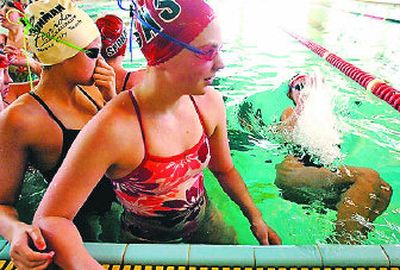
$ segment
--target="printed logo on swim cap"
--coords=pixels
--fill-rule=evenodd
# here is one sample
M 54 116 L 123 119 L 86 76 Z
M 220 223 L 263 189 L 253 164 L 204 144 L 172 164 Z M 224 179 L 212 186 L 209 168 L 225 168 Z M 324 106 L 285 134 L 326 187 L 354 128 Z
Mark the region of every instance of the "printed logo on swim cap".
M 67 9 L 60 4 L 59 4 L 47 12 L 40 12 L 41 17 L 36 21 L 35 17 L 33 16 L 29 19 L 32 26 L 29 30 L 29 35 L 33 37 L 34 41 L 34 45 L 38 52 L 46 51 L 55 46 L 55 40 L 62 40 L 68 37 L 68 32 L 72 31 L 79 26 L 82 22 L 82 20 L 78 19 L 76 14 L 66 13 L 62 13 Z M 59 17 L 53 24 L 51 28 L 50 27 L 46 33 L 42 32 L 43 27 L 50 21 L 59 15 Z
M 143 40 L 146 43 L 150 43 L 158 34 L 165 29 L 154 19 L 150 13 L 149 9 L 142 3 L 142 6 L 138 10 L 138 16 L 147 24 L 144 24 L 139 21 L 139 24 L 143 33 L 137 32 L 134 33 L 137 42 L 140 48 L 143 46 Z M 151 3 L 154 5 L 150 8 L 158 12 L 158 17 L 163 21 L 160 23 L 170 23 L 177 19 L 181 13 L 181 6 L 174 0 L 155 0 Z
M 149 66 L 157 65 L 167 61 L 176 55 L 183 49 L 185 44 L 190 44 L 208 25 L 215 17 L 213 9 L 203 0 L 142 0 L 137 3 L 134 11 L 135 24 L 137 32 L 133 34 L 140 48 L 146 59 Z
M 126 31 L 124 28 L 123 32 L 119 38 L 111 45 L 105 49 L 106 53 L 106 54 L 108 57 L 112 57 L 114 55 L 118 52 L 120 48 L 124 46 L 127 40 L 127 36 L 128 36 Z
M 25 31 L 32 51 L 43 65 L 49 66 L 57 64 L 76 55 L 96 39 L 100 37 L 100 34 L 92 19 L 84 11 L 77 7 L 75 1 L 67 0 L 43 0 L 35 1 L 26 7 L 25 12 L 26 16 L 23 20 L 23 24 L 26 25 Z

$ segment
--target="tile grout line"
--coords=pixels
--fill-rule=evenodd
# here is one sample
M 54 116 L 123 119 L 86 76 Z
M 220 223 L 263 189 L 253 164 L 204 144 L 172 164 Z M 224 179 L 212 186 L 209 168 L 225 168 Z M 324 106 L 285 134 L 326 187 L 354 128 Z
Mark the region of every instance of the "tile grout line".
M 324 266 L 324 262 L 321 250 L 320 249 L 319 245 L 315 245 L 316 249 L 317 249 L 318 253 L 320 256 L 320 260 L 321 268 L 325 267 Z
M 2 253 L 6 248 L 9 243 L 8 241 L 5 241 L 5 245 L 0 249 L 0 253 Z
M 127 250 L 129 246 L 128 242 L 125 246 L 123 253 L 122 252 L 121 263 L 123 265 L 125 265 L 125 258 L 127 251 Z
M 256 253 L 255 251 L 257 251 L 255 249 L 257 248 L 253 247 L 253 256 L 254 268 L 255 270 L 257 266 L 257 262 Z
M 387 260 L 389 265 L 388 267 L 391 267 L 392 265 L 390 258 L 386 251 L 383 247 L 382 245 L 379 245 L 383 252 L 383 253 Z
M 187 260 L 186 265 L 189 266 L 190 260 L 191 245 L 190 243 L 188 247 Z

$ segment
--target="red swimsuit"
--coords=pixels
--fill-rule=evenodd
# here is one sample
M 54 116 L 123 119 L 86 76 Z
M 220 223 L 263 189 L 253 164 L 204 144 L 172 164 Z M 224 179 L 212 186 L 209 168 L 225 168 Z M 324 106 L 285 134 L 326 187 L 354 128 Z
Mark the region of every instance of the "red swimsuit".
M 181 154 L 169 157 L 160 157 L 151 155 L 147 150 L 142 121 L 138 104 L 132 92 L 129 93 L 139 119 L 145 150 L 145 155 L 141 164 L 134 170 L 126 176 L 121 178 L 112 180 L 115 191 L 125 210 L 122 220 L 124 230 L 143 241 L 178 241 L 196 230 L 198 224 L 204 215 L 207 202 L 203 181 L 203 170 L 207 167 L 210 157 L 209 142 L 204 130 L 204 123 L 194 99 L 190 96 L 203 128 L 203 133 L 198 143 Z

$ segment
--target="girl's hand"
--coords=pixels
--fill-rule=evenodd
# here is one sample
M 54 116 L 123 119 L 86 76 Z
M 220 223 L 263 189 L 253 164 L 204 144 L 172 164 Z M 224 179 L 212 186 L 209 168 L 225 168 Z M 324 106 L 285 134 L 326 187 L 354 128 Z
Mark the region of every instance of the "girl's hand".
M 110 100 L 114 97 L 116 96 L 116 92 L 115 73 L 112 67 L 106 63 L 106 61 L 100 56 L 97 61 L 96 66 L 93 77 L 95 82 L 95 86 L 99 89 L 102 94 L 105 101 L 109 101 Z
M 18 66 L 22 66 L 26 65 L 27 61 L 23 51 L 16 47 L 11 45 L 6 45 L 4 49 L 4 53 L 5 53 L 8 59 L 10 64 L 13 65 Z
M 283 244 L 281 239 L 275 231 L 271 228 L 270 228 L 262 219 L 252 224 L 250 228 L 253 234 L 262 246 L 263 245 L 279 245 Z
M 46 248 L 46 244 L 44 239 L 39 228 L 34 226 L 29 225 L 22 223 L 20 223 L 14 233 L 12 238 L 10 252 L 10 257 L 17 269 L 24 270 L 32 269 L 37 270 L 45 269 L 53 262 L 54 251 L 48 252 L 43 252 Z M 31 242 L 32 248 L 30 245 Z

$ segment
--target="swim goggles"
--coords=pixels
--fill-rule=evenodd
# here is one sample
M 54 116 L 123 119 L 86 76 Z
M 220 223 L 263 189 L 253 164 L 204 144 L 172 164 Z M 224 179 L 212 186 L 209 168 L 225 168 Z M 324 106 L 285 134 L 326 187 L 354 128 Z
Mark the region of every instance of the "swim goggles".
M 222 45 L 217 47 L 211 45 L 207 45 L 201 48 L 196 47 L 180 40 L 179 40 L 168 34 L 159 30 L 148 23 L 139 15 L 137 5 L 134 0 L 131 0 L 132 4 L 131 4 L 129 9 L 122 7 L 122 0 L 117 0 L 117 4 L 122 10 L 129 11 L 132 18 L 131 25 L 131 35 L 132 37 L 133 20 L 135 16 L 141 24 L 146 27 L 157 33 L 164 38 L 179 45 L 188 50 L 194 53 L 199 58 L 204 60 L 209 61 L 213 60 L 222 49 Z M 132 46 L 130 42 L 130 49 L 132 53 Z

